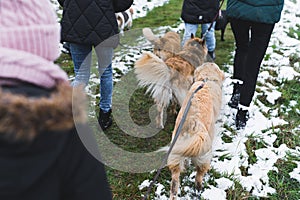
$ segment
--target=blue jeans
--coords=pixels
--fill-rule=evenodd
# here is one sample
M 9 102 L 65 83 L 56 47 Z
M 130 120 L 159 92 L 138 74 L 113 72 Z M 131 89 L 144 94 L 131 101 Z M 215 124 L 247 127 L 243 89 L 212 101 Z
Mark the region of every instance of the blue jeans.
M 102 109 L 104 113 L 110 111 L 112 103 L 113 79 L 112 66 L 113 48 L 109 47 L 95 47 L 95 49 L 98 61 L 98 68 L 100 79 L 100 101 L 99 105 L 100 109 Z M 72 58 L 74 65 L 75 79 L 72 83 L 72 86 L 77 86 L 83 84 L 86 86 L 88 84 L 90 76 L 90 72 L 92 61 L 92 51 L 93 45 L 79 45 L 81 44 L 70 43 L 70 49 Z
M 215 28 L 215 22 L 214 22 L 212 27 L 208 33 L 207 33 L 205 38 L 206 42 L 206 47 L 207 45 L 208 51 L 210 51 L 211 52 L 215 50 L 216 45 L 215 32 L 214 34 Z M 185 23 L 185 29 L 182 42 L 182 46 L 183 46 L 185 42 L 189 39 L 190 39 L 192 33 L 195 37 L 199 24 L 195 24 Z M 206 32 L 211 24 L 212 23 L 208 23 L 204 24 L 201 24 L 201 32 L 202 34 L 206 33 Z

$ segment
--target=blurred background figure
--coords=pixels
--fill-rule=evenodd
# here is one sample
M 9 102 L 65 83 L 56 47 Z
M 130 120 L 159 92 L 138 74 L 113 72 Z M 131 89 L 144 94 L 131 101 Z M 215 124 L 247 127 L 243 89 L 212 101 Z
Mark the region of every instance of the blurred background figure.
M 74 65 L 75 79 L 72 84 L 74 86 L 82 85 L 86 86 L 89 82 L 92 59 L 92 49 L 94 48 L 97 56 L 99 76 L 100 76 L 100 96 L 98 122 L 103 131 L 112 126 L 112 120 L 111 116 L 112 108 L 113 77 L 112 62 L 114 48 L 117 47 L 119 41 L 117 35 L 119 30 L 115 13 L 127 10 L 133 2 L 132 0 L 58 0 L 59 4 L 63 7 L 63 16 L 61 22 L 62 32 L 61 30 L 62 42 L 68 42 L 71 55 Z
M 73 96 L 73 89 L 68 82 L 66 73 L 52 62 L 59 56 L 60 31 L 55 12 L 48 0 L 0 0 L 0 7 L 0 167 L 0 200 L 26 200 L 101 199 L 111 199 L 111 193 L 103 165 L 88 152 L 79 138 L 77 130 L 85 131 L 87 138 L 92 136 L 86 123 L 86 116 L 84 95 Z
M 198 1 L 192 0 L 184 0 L 182 8 L 181 17 L 185 24 L 185 29 L 182 42 L 182 47 L 186 41 L 190 38 L 192 33 L 195 36 L 200 23 L 201 25 L 201 35 L 206 33 L 205 38 L 209 56 L 214 60 L 216 59 L 215 52 L 216 43 L 215 34 L 215 23 L 214 19 L 219 11 L 219 0 L 196 0 Z M 211 24 L 214 23 L 209 31 L 208 30 Z

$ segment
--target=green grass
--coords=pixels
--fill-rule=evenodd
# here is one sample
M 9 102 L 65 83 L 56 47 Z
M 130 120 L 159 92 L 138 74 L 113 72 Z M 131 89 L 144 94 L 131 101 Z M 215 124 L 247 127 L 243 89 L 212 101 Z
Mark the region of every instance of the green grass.
M 154 9 L 147 13 L 147 16 L 135 19 L 133 25 L 132 29 L 148 27 L 154 28 L 152 27 L 171 26 L 175 26 L 175 28 L 178 23 L 180 23 L 180 17 L 182 4 L 183 0 L 170 0 L 166 5 L 154 8 Z
M 293 80 L 280 82 L 276 80 L 276 74 L 270 70 L 271 77 L 267 82 L 277 86 L 282 95 L 273 106 L 266 101 L 266 97 L 258 88 L 259 96 L 259 100 L 270 107 L 270 112 L 273 110 L 278 110 L 278 115 L 283 119 L 289 122 L 289 124 L 273 127 L 272 133 L 277 135 L 277 138 L 274 142 L 274 148 L 284 144 L 293 149 L 300 146 L 300 134 L 299 130 L 300 122 L 299 109 L 300 111 L 300 96 L 299 77 Z M 152 152 L 166 145 L 170 142 L 175 119 L 175 115 L 168 110 L 165 128 L 161 130 L 154 136 L 146 139 L 132 136 L 128 134 L 128 130 L 131 130 L 133 135 L 136 130 L 130 121 L 124 123 L 122 128 L 119 127 L 115 119 L 112 127 L 104 133 L 106 134 L 98 137 L 98 142 L 105 148 L 110 148 L 106 141 L 107 140 L 124 151 L 137 153 Z M 128 163 L 117 167 L 118 169 L 110 167 L 106 167 L 108 177 L 112 190 L 114 200 L 132 200 L 141 199 L 141 195 L 146 193 L 146 188 L 140 191 L 138 187 L 143 181 L 147 179 L 152 180 L 155 174 L 150 172 L 140 173 L 132 173 L 128 172 L 132 159 L 117 153 L 110 157 L 108 162 L 113 162 Z M 133 76 L 126 76 L 128 85 L 115 85 L 114 92 L 118 94 L 118 99 L 114 99 L 114 105 L 119 109 L 129 109 L 130 118 L 136 124 L 140 126 L 148 126 L 151 122 L 148 111 L 155 104 L 150 97 L 145 93 L 145 89 L 133 89 L 128 86 L 136 81 Z M 299 199 L 300 184 L 288 175 L 296 166 L 295 161 L 299 161 L 299 157 L 292 155 L 288 155 L 286 159 L 278 160 L 276 164 L 278 171 L 270 171 L 268 175 L 270 179 L 270 186 L 276 189 L 277 193 L 270 195 L 269 199 L 275 200 L 279 199 L 294 200 Z M 180 19 L 182 0 L 170 0 L 168 4 L 155 8 L 144 17 L 140 18 L 134 20 L 132 30 L 140 30 L 145 27 L 157 27 L 168 26 L 175 27 L 181 22 Z M 232 53 L 234 50 L 234 40 L 229 23 L 225 33 L 225 41 L 220 41 L 220 32 L 216 31 L 217 46 L 216 51 L 216 62 L 224 71 L 228 71 L 228 65 L 232 67 Z M 233 200 L 248 199 L 259 199 L 250 195 L 232 175 L 218 173 L 213 168 L 209 172 L 208 183 L 204 183 L 204 188 L 207 184 L 216 185 L 215 179 L 222 177 L 226 177 L 230 179 L 234 182 L 234 187 L 226 190 L 227 195 L 227 199 Z M 249 156 L 248 161 L 251 164 L 255 163 L 257 159 L 254 152 L 257 149 L 266 147 L 264 143 L 260 142 L 260 138 L 249 137 L 245 144 Z M 73 75 L 73 65 L 69 55 L 63 55 L 56 61 L 69 75 Z M 170 173 L 167 168 L 164 168 L 157 182 L 164 184 L 167 194 L 169 189 Z M 232 134 L 223 134 L 222 138 L 226 143 L 230 143 L 236 134 L 235 130 L 227 124 L 224 124 L 224 128 Z M 291 66 L 300 61 L 299 55 L 290 55 L 290 62 Z M 122 39 L 123 45 L 132 42 L 134 38 L 141 34 L 137 32 L 136 35 L 132 33 L 131 38 Z M 126 112 L 118 112 L 120 116 L 116 116 L 121 119 L 127 119 Z M 183 186 L 194 187 L 194 183 L 189 181 L 185 181 Z M 124 99 L 128 99 L 129 103 L 129 108 L 125 108 L 122 104 Z M 181 177 L 188 176 L 192 173 L 193 169 L 188 169 Z M 299 35 L 299 29 L 297 30 L 289 30 L 292 35 Z M 248 174 L 246 168 L 241 167 L 241 171 L 244 176 Z M 160 163 L 162 157 L 156 156 L 155 164 Z M 115 75 L 119 77 L 123 76 L 123 72 L 117 71 Z M 290 104 L 291 99 L 297 103 L 291 107 Z M 225 154 L 220 160 L 231 158 Z M 153 198 L 155 189 L 154 187 L 149 199 Z M 144 161 L 140 161 L 135 164 L 142 166 Z M 145 160 L 154 159 L 150 155 Z M 258 83 L 259 87 L 266 83 Z M 98 91 L 98 86 L 92 90 Z M 267 117 L 271 113 L 265 113 Z M 265 59 L 269 59 L 267 54 Z M 135 90 L 132 95 L 131 90 Z M 96 128 L 96 125 L 92 124 Z
M 296 161 L 300 161 L 300 160 L 299 156 L 288 155 L 286 160 L 279 159 L 276 164 L 275 164 L 278 169 L 278 171 L 270 171 L 269 173 L 270 181 L 270 185 L 275 188 L 277 189 L 277 193 L 270 196 L 271 200 L 283 199 L 288 200 L 299 200 L 300 191 L 299 188 L 300 188 L 299 183 L 297 180 L 292 178 L 289 174 L 296 166 L 297 165 L 293 162 Z

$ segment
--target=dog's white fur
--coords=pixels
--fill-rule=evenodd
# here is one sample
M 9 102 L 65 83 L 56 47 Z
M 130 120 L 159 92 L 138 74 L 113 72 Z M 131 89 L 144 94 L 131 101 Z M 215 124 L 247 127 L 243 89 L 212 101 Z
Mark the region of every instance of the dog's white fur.
M 165 107 L 166 109 L 171 101 L 175 101 L 181 106 L 184 99 L 189 89 L 193 82 L 193 77 L 195 68 L 203 63 L 207 53 L 206 43 L 198 38 L 191 38 L 183 48 L 183 50 L 164 61 L 152 52 L 145 52 L 140 59 L 137 60 L 135 64 L 135 71 L 139 86 L 144 87 L 148 87 L 147 90 L 154 100 L 157 106 L 158 114 L 156 118 L 156 123 L 158 128 L 164 128 L 163 119 L 163 114 Z
M 133 14 L 134 12 L 132 7 L 128 9 L 124 12 L 128 15 L 128 18 L 125 22 L 125 18 L 123 13 L 121 12 L 115 13 L 118 25 L 118 26 L 120 33 L 123 33 L 126 28 L 129 29 L 132 27 L 133 23 Z
M 168 158 L 167 164 L 172 174 L 172 178 L 170 194 L 170 200 L 176 200 L 179 184 L 179 178 L 180 174 L 184 169 L 184 162 L 187 158 L 191 158 L 192 162 L 196 167 L 197 174 L 195 179 L 196 185 L 200 190 L 204 174 L 209 170 L 212 156 L 212 143 L 214 136 L 214 127 L 221 108 L 222 94 L 222 83 L 224 79 L 224 74 L 215 63 L 205 63 L 197 68 L 194 73 L 195 82 L 191 87 L 184 101 L 177 117 L 172 137 L 173 139 L 178 128 L 180 121 L 182 120 L 184 111 L 192 94 L 200 85 L 204 83 L 203 88 L 196 92 L 191 101 L 191 105 L 183 126 L 178 138 Z

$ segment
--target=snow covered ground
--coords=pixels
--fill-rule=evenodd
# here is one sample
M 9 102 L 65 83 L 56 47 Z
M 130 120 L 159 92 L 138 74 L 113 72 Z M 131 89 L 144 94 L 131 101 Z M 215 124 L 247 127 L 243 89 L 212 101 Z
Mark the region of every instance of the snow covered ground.
M 273 84 L 266 82 L 266 79 L 275 79 L 279 80 L 292 79 L 300 75 L 295 69 L 300 69 L 299 63 L 291 66 L 288 58 L 292 54 L 300 55 L 300 38 L 296 39 L 289 37 L 287 34 L 290 28 L 298 29 L 295 24 L 300 24 L 300 1 L 286 0 L 284 8 L 280 22 L 276 24 L 267 52 L 268 59 L 263 62 L 262 69 L 259 75 L 258 82 L 265 83 L 258 87 L 260 92 L 255 94 L 255 98 L 256 104 L 252 104 L 250 112 L 251 117 L 244 130 L 238 131 L 234 135 L 224 127 L 224 125 L 233 126 L 235 112 L 227 105 L 232 91 L 232 86 L 230 78 L 232 73 L 232 66 L 228 66 L 229 71 L 226 75 L 226 79 L 224 83 L 224 88 L 223 104 L 221 114 L 216 126 L 216 131 L 217 135 L 214 142 L 214 155 L 211 166 L 218 173 L 230 175 L 230 178 L 223 177 L 215 180 L 216 184 L 207 186 L 202 193 L 202 198 L 213 200 L 226 200 L 226 194 L 225 190 L 234 186 L 233 179 L 237 180 L 245 189 L 253 195 L 259 197 L 265 197 L 269 194 L 277 191 L 269 186 L 268 172 L 272 170 L 278 171 L 274 165 L 278 159 L 285 159 L 287 153 L 300 157 L 300 147 L 293 149 L 288 148 L 284 143 L 278 147 L 274 147 L 273 143 L 277 138 L 276 133 L 279 130 L 269 129 L 277 125 L 290 123 L 281 119 L 276 110 L 272 111 L 270 117 L 265 117 L 262 113 L 270 110 L 264 103 L 259 101 L 256 97 L 263 94 L 267 96 L 267 101 L 272 105 L 282 95 Z M 149 45 L 143 38 L 136 38 L 140 47 L 128 49 L 121 49 L 121 51 L 116 53 L 113 64 L 114 69 L 120 71 L 125 75 L 128 71 L 128 65 L 132 65 L 140 56 L 142 47 Z M 145 16 L 149 10 L 155 7 L 163 5 L 168 0 L 135 0 L 133 6 L 135 11 L 134 18 Z M 258 142 L 264 143 L 265 147 L 255 150 L 255 154 L 257 159 L 255 163 L 249 163 L 245 143 L 250 137 Z M 162 184 L 156 183 L 156 199 L 162 200 L 167 199 L 169 195 Z M 184 194 L 181 199 L 188 200 L 194 198 L 194 188 L 184 187 Z M 294 162 L 298 165 L 289 175 L 298 180 L 300 185 L 300 162 Z M 91 75 L 91 85 L 87 90 L 91 96 L 96 97 L 89 89 L 100 82 L 95 74 Z M 191 173 L 189 177 L 184 178 L 181 182 L 194 182 L 195 173 Z M 145 180 L 140 186 L 140 190 L 148 186 L 150 180 Z M 223 135 L 231 137 L 231 142 L 221 140 Z M 272 76 L 269 72 L 270 68 L 278 73 L 277 77 Z M 288 109 L 292 109 L 292 107 L 300 103 L 291 101 Z M 240 168 L 248 169 L 248 175 L 243 175 Z M 173 28 L 174 31 L 184 28 L 182 23 L 177 28 Z M 300 133 L 300 127 L 297 127 L 294 131 Z M 210 176 L 209 174 L 205 177 L 206 181 Z M 170 27 L 160 27 L 163 30 Z M 118 77 L 114 80 L 118 83 Z M 296 110 L 300 115 L 300 110 Z
M 251 117 L 247 124 L 246 128 L 233 136 L 231 132 L 223 128 L 223 124 L 234 125 L 234 118 L 235 112 L 227 105 L 232 91 L 231 77 L 232 71 L 226 74 L 227 78 L 224 83 L 224 94 L 223 105 L 219 120 L 216 125 L 216 133 L 219 135 L 215 138 L 214 147 L 214 156 L 212 162 L 212 168 L 220 173 L 232 175 L 231 178 L 221 178 L 215 180 L 217 186 L 209 186 L 205 188 L 202 194 L 202 198 L 213 200 L 226 200 L 226 194 L 225 190 L 234 186 L 233 179 L 238 180 L 243 187 L 253 195 L 259 197 L 267 197 L 269 193 L 274 193 L 276 189 L 269 187 L 268 172 L 272 170 L 278 171 L 274 165 L 278 159 L 284 159 L 288 152 L 296 156 L 300 157 L 300 146 L 295 149 L 290 149 L 284 144 L 278 147 L 274 147 L 273 142 L 277 139 L 276 130 L 269 129 L 277 125 L 289 123 L 279 118 L 277 111 L 272 112 L 271 117 L 264 117 L 263 112 L 270 109 L 256 98 L 259 95 L 265 94 L 269 103 L 273 104 L 282 95 L 273 84 L 265 84 L 259 88 L 262 93 L 256 93 L 255 97 L 257 105 L 252 104 L 250 112 Z M 269 59 L 263 62 L 261 72 L 257 82 L 265 83 L 267 78 L 276 79 L 286 79 L 291 80 L 296 76 L 300 76 L 294 69 L 299 69 L 299 62 L 294 67 L 290 66 L 289 57 L 292 54 L 300 55 L 300 38 L 296 39 L 292 38 L 287 35 L 289 28 L 297 29 L 296 24 L 300 25 L 300 1 L 292 1 L 286 0 L 282 14 L 281 21 L 276 25 L 267 52 Z M 255 151 L 257 161 L 253 164 L 248 163 L 248 156 L 245 144 L 249 137 L 265 144 L 266 148 L 261 148 Z M 165 192 L 163 184 L 157 183 L 157 190 L 156 188 L 157 199 L 168 199 L 168 191 Z M 184 187 L 185 195 L 180 198 L 185 200 L 193 199 L 194 193 L 193 188 Z M 300 185 L 300 162 L 296 162 L 298 166 L 294 171 L 290 173 L 290 176 L 298 180 Z M 182 180 L 182 182 L 194 182 L 195 173 L 192 173 L 189 177 Z M 225 142 L 220 138 L 224 135 L 228 135 L 232 138 L 232 142 Z M 140 189 L 148 186 L 151 180 L 146 180 L 140 185 Z M 278 77 L 273 77 L 267 72 L 271 69 L 278 73 Z M 242 175 L 241 167 L 248 168 L 248 176 Z M 296 104 L 300 102 L 291 102 L 290 107 Z M 294 131 L 299 133 L 300 126 Z M 177 29 L 182 29 L 182 23 Z M 219 160 L 225 155 L 226 159 Z M 227 67 L 232 70 L 232 65 Z M 300 117 L 300 110 L 298 110 L 299 115 Z

